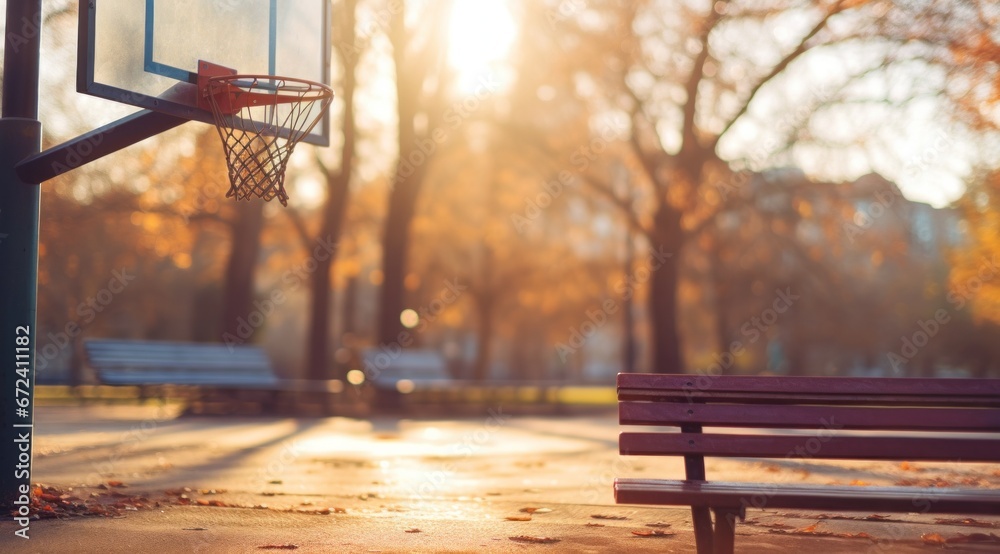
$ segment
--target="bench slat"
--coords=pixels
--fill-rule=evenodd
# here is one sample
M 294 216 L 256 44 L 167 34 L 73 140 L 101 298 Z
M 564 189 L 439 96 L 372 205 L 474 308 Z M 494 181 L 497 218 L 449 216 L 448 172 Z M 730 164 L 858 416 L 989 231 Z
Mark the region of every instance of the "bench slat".
M 617 377 L 619 399 L 624 400 L 658 399 L 682 401 L 698 400 L 711 401 L 782 403 L 878 404 L 971 406 L 1000 407 L 1000 379 L 942 379 L 815 377 L 731 376 L 704 377 L 683 375 L 621 373 Z
M 1000 461 L 1000 450 L 995 439 L 973 439 L 921 437 L 875 436 L 834 436 L 836 430 L 825 434 L 791 435 L 682 434 L 678 433 L 621 433 L 619 441 L 621 455 L 694 455 L 728 457 L 851 459 L 878 460 L 990 462 Z
M 678 390 L 744 391 L 794 393 L 807 393 L 819 391 L 829 394 L 929 395 L 933 394 L 949 396 L 995 394 L 1000 394 L 1000 384 L 994 379 L 935 378 L 864 378 L 842 377 L 770 376 L 729 376 L 723 375 L 705 378 L 691 375 L 622 373 L 618 375 L 618 388 L 632 388 Z M 702 382 L 698 379 L 707 379 L 707 388 Z
M 664 402 L 702 403 L 706 402 L 729 403 L 798 404 L 878 406 L 979 407 L 1000 407 L 1000 396 L 986 395 L 966 395 L 950 397 L 931 395 L 927 396 L 885 395 L 829 395 L 822 393 L 781 394 L 777 393 L 733 392 L 692 393 L 677 391 L 666 391 L 631 389 L 618 389 L 619 400 L 648 400 Z
M 706 426 L 805 429 L 903 430 L 1000 432 L 1000 410 L 975 408 L 925 408 L 897 407 L 893 408 L 826 406 L 754 405 L 666 403 L 623 401 L 619 405 L 619 419 L 621 425 L 656 425 L 675 426 L 698 424 Z
M 870 512 L 905 512 L 998 515 L 1000 511 L 996 490 L 977 490 L 945 488 L 887 487 L 862 487 L 815 485 L 778 485 L 754 483 L 690 482 L 672 480 L 620 479 L 615 480 L 615 497 L 617 503 L 666 505 L 745 507 L 823 510 L 849 510 Z

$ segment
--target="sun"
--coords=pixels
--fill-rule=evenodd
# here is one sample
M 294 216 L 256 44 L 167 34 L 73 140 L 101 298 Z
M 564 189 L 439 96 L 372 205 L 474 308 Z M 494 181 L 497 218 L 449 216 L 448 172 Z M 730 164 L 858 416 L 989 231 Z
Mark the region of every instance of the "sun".
M 455 0 L 450 17 L 448 34 L 449 42 L 449 63 L 459 74 L 462 81 L 475 80 L 496 70 L 496 66 L 507 58 L 517 33 L 517 28 L 512 14 L 505 0 Z

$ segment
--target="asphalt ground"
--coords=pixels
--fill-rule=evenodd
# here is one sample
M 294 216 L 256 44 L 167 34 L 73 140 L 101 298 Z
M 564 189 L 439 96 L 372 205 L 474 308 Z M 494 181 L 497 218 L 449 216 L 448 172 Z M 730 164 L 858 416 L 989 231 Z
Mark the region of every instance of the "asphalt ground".
M 13 534 L 19 527 L 8 517 L 0 523 L 0 552 L 267 552 L 695 552 L 689 509 L 615 505 L 611 489 L 614 477 L 676 478 L 684 474 L 680 459 L 618 456 L 618 427 L 614 411 L 568 416 L 512 414 L 498 406 L 458 418 L 375 417 L 371 419 L 180 416 L 173 406 L 41 406 L 36 409 L 33 473 L 42 519 L 31 520 L 27 540 Z M 737 552 L 999 552 L 1000 518 L 906 514 L 793 512 L 751 509 L 737 531 Z M 708 478 L 718 480 L 874 485 L 959 486 L 1000 488 L 1000 467 L 981 464 L 826 462 L 814 460 L 708 460 Z

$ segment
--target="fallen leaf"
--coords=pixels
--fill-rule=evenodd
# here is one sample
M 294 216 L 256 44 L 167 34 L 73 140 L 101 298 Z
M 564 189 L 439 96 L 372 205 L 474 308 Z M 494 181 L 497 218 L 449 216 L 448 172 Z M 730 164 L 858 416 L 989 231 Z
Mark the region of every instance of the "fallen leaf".
M 605 525 L 603 524 L 598 523 L 594 522 L 589 522 L 585 524 L 585 526 L 590 527 L 605 527 Z
M 181 530 L 190 531 L 206 531 L 209 529 L 202 527 L 192 527 L 190 528 L 184 528 Z
M 619 516 L 603 514 L 592 514 L 590 517 L 594 519 L 611 520 L 625 520 L 629 518 L 623 516 Z
M 797 530 L 797 532 L 802 533 L 814 533 L 819 525 L 819 523 L 815 523 L 813 524 L 808 526 Z
M 271 544 L 269 545 L 262 545 L 257 547 L 260 549 L 271 549 L 292 550 L 300 548 L 295 544 Z
M 877 521 L 884 521 L 889 520 L 892 518 L 889 516 L 877 514 L 872 514 L 865 517 L 864 520 Z
M 943 536 L 937 533 L 926 533 L 921 535 L 921 539 L 924 544 L 936 545 L 945 544 L 946 540 Z
M 904 471 L 909 471 L 912 469 L 912 465 L 908 462 L 904 461 L 899 464 L 900 469 Z
M 1000 524 L 989 522 L 980 521 L 970 518 L 955 519 L 935 518 L 935 524 L 948 525 L 960 525 L 978 527 L 984 527 L 991 528 L 1000 527 Z
M 281 480 L 275 479 L 277 480 L 273 480 L 269 481 L 269 484 L 283 484 L 283 481 Z
M 528 507 L 518 510 L 521 512 L 532 514 L 538 513 L 539 514 L 551 513 L 553 509 L 545 508 Z
M 403 532 L 410 533 L 418 533 L 423 532 L 418 528 L 409 528 L 411 529 L 407 529 Z
M 522 542 L 544 544 L 550 544 L 560 542 L 560 539 L 549 537 L 520 536 L 515 536 L 510 538 L 508 539 L 516 542 Z
M 849 484 L 851 486 L 867 486 L 871 485 L 867 482 L 861 480 L 855 479 L 856 480 L 852 480 Z
M 115 480 L 111 480 L 107 482 L 108 487 L 119 488 L 124 488 L 128 486 L 121 481 Z
M 673 536 L 677 534 L 672 531 L 656 530 L 640 530 L 638 531 L 632 531 L 632 534 L 637 536 L 644 537 L 662 537 Z
M 979 533 L 973 533 L 968 535 L 962 534 L 958 534 L 954 537 L 947 538 L 945 542 L 949 544 L 960 543 L 974 543 L 995 542 L 1000 543 L 1000 536 L 990 533 L 991 534 Z
M 648 527 L 660 528 L 664 528 L 671 527 L 671 523 L 664 522 L 660 521 L 662 522 L 656 522 L 644 524 Z
M 509 521 L 531 521 L 533 517 L 529 516 L 507 516 L 505 519 Z

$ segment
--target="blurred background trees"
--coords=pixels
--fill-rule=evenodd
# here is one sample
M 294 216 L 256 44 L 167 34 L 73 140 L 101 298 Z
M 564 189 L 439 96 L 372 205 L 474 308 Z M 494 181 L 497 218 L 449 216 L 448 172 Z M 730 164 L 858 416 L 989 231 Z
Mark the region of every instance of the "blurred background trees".
M 456 377 L 609 381 L 617 370 L 899 375 L 997 374 L 1000 321 L 1000 166 L 1000 47 L 998 7 L 990 1 L 930 2 L 879 0 L 776 1 L 452 0 L 442 2 L 335 0 L 333 144 L 329 149 L 300 148 L 289 171 L 290 207 L 231 202 L 215 130 L 198 124 L 184 126 L 44 185 L 39 304 L 39 378 L 84 380 L 76 354 L 81 338 L 102 336 L 261 343 L 288 376 L 339 377 L 356 366 L 361 350 L 407 341 L 407 347 L 440 349 Z M 43 113 L 48 143 L 55 143 L 122 115 L 119 108 L 74 93 L 75 3 L 52 3 L 47 20 Z

